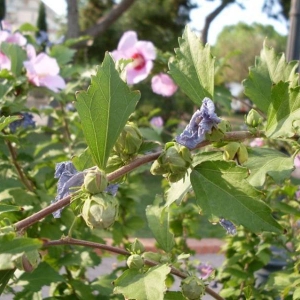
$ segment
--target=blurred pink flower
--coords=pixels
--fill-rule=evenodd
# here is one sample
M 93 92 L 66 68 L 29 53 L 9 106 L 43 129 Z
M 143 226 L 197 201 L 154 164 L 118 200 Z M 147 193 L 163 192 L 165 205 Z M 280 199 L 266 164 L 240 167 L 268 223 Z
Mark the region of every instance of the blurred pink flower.
M 153 76 L 153 77 L 151 81 L 151 86 L 154 93 L 167 97 L 169 97 L 173 95 L 177 90 L 177 86 L 169 75 L 161 73 L 160 74 Z
M 154 117 L 150 120 L 150 124 L 155 127 L 162 127 L 164 123 L 163 119 L 161 118 L 163 117 L 157 116 L 159 117 Z
M 203 279 L 204 280 L 208 278 L 214 270 L 212 266 L 208 264 L 204 263 L 206 264 L 200 263 L 198 267 L 197 268 L 197 269 L 200 274 L 201 279 Z
M 30 60 L 36 57 L 36 51 L 33 45 L 29 44 L 27 44 L 26 47 L 27 58 Z
M 260 147 L 264 146 L 264 139 L 262 138 L 256 138 L 250 142 L 250 146 L 253 147 Z
M 0 70 L 6 69 L 9 70 L 11 69 L 11 62 L 9 58 L 2 52 L 0 50 Z
M 113 57 L 116 61 L 122 59 L 133 59 L 133 62 L 129 63 L 126 67 L 126 76 L 128 84 L 135 84 L 145 79 L 149 74 L 153 66 L 153 61 L 156 57 L 156 51 L 154 46 L 152 42 L 142 41 L 138 41 L 137 37 L 137 33 L 133 31 L 126 31 L 122 36 L 119 42 L 117 50 L 115 50 L 111 53 Z
M 20 46 L 24 46 L 27 42 L 26 38 L 21 34 L 19 32 L 11 33 L 7 31 L 3 30 L 1 31 L 0 32 L 0 43 L 4 42 L 14 44 L 16 44 Z
M 299 154 L 295 156 L 294 161 L 294 165 L 296 168 L 300 168 L 300 155 Z
M 29 48 L 29 55 L 30 59 L 24 62 L 24 66 L 27 70 L 27 74 L 26 74 L 28 78 L 31 83 L 37 86 L 44 86 L 55 92 L 57 92 L 61 89 L 65 88 L 65 82 L 63 78 L 59 74 L 59 67 L 57 63 L 56 59 L 49 57 L 46 53 L 41 53 L 36 56 L 35 50 L 33 53 L 33 48 Z M 27 51 L 28 54 L 28 48 Z
M 297 192 L 296 190 L 295 196 L 296 194 L 296 199 L 299 200 L 300 200 L 300 190 L 299 188 Z

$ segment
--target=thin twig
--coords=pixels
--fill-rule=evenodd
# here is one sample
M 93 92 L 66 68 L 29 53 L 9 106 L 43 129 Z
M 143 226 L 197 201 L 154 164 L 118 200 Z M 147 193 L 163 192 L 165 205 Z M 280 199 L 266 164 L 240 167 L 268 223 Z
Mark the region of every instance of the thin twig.
M 113 246 L 111 246 L 104 244 L 75 239 L 68 237 L 59 240 L 47 241 L 42 246 L 47 247 L 59 245 L 75 245 L 89 247 L 97 249 L 99 249 L 127 256 L 131 255 L 129 254 L 131 253 L 127 251 Z M 185 273 L 171 266 L 171 273 L 183 279 L 189 276 Z M 205 288 L 206 293 L 218 300 L 224 300 L 223 298 L 208 287 Z M 152 266 L 156 266 L 160 264 L 159 263 L 146 259 L 144 261 L 146 265 Z

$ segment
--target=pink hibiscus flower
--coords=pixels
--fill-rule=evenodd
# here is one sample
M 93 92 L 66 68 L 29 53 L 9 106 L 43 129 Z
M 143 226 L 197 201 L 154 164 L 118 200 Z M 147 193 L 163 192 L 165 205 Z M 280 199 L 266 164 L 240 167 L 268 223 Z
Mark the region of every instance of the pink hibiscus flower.
M 163 117 L 157 116 L 159 117 L 154 117 L 150 120 L 150 124 L 155 127 L 158 127 L 159 128 L 163 126 L 164 122 L 162 118 Z
M 60 70 L 58 65 L 56 59 L 50 57 L 44 53 L 40 53 L 37 57 L 34 48 L 31 47 L 26 49 L 30 60 L 24 62 L 24 67 L 26 68 L 27 74 L 26 74 L 28 78 L 31 83 L 37 86 L 44 86 L 55 92 L 57 92 L 61 89 L 65 88 L 66 85 L 64 79 L 58 75 Z
M 14 44 L 21 46 L 24 46 L 27 42 L 26 38 L 21 34 L 19 32 L 11 33 L 7 31 L 3 30 L 4 31 L 0 31 L 0 43 L 4 42 Z
M 151 83 L 152 91 L 157 94 L 167 97 L 169 97 L 173 95 L 177 90 L 177 86 L 169 75 L 161 73 L 152 77 Z
M 133 31 L 126 31 L 122 36 L 119 42 L 117 50 L 115 50 L 111 53 L 113 57 L 116 61 L 120 59 L 133 59 L 133 62 L 129 63 L 126 67 L 126 76 L 128 84 L 135 84 L 143 80 L 148 76 L 151 71 L 153 67 L 153 61 L 156 57 L 156 51 L 153 43 L 145 41 L 138 41 L 137 37 L 137 33 Z

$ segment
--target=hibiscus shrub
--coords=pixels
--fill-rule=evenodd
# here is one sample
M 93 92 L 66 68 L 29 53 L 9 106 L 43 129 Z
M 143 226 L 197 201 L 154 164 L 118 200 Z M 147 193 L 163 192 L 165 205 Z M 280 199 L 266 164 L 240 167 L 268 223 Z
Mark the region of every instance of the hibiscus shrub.
M 209 45 L 202 46 L 200 40 L 187 26 L 174 54 L 169 56 L 168 65 L 154 64 L 163 56 L 151 41 L 138 41 L 137 32 L 129 31 L 124 33 L 115 51 L 107 52 L 103 61 L 98 67 L 71 65 L 74 52 L 64 44 L 48 45 L 45 54 L 34 40 L 35 28 L 27 25 L 20 28 L 20 32 L 0 31 L 0 74 L 1 131 L 0 240 L 0 293 L 8 293 L 12 299 L 42 299 L 45 293 L 44 286 L 50 286 L 48 299 L 201 299 L 205 293 L 216 299 L 274 299 L 278 297 L 298 299 L 300 294 L 298 264 L 299 238 L 299 195 L 298 186 L 299 150 L 300 88 L 296 62 L 286 62 L 283 54 L 279 56 L 265 45 L 243 84 L 245 94 L 252 102 L 252 110 L 246 115 L 242 130 L 233 130 L 226 117 L 230 104 L 227 92 L 215 80 L 218 75 L 215 71 L 216 58 L 211 55 Z M 225 247 L 226 261 L 222 268 L 214 270 L 207 262 L 194 262 L 187 241 L 189 237 L 201 237 L 200 217 L 216 224 L 228 235 Z M 197 107 L 192 115 L 177 109 L 177 119 L 156 108 L 151 111 L 136 105 L 143 96 L 136 88 L 137 83 L 151 86 L 154 95 L 169 97 L 180 92 L 190 107 Z M 91 278 L 87 271 L 101 263 L 102 256 L 109 252 L 117 254 L 124 263 L 107 274 Z M 134 235 L 146 225 L 156 242 L 157 252 L 148 251 Z M 265 279 L 262 275 L 279 252 L 281 265 Z M 218 295 L 209 285 L 214 278 L 223 283 L 223 288 Z M 180 288 L 172 287 L 175 276 L 181 280 Z M 42 94 L 47 100 L 41 105 L 37 104 Z M 144 205 L 146 197 L 153 197 L 150 205 Z M 189 120 L 179 120 L 183 113 Z M 31 106 L 33 97 L 38 106 Z M 174 105 L 181 105 L 172 99 Z

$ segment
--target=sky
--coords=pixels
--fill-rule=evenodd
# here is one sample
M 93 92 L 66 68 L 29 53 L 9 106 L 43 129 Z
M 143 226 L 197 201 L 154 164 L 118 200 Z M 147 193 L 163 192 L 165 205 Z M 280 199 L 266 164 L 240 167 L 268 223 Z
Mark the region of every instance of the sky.
M 208 36 L 208 43 L 214 46 L 218 35 L 226 25 L 234 25 L 241 21 L 251 25 L 254 22 L 260 23 L 266 25 L 272 25 L 278 33 L 285 35 L 288 33 L 287 24 L 283 20 L 279 21 L 268 18 L 266 14 L 262 12 L 262 8 L 264 0 L 240 0 L 239 2 L 243 3 L 245 7 L 244 11 L 236 4 L 231 4 L 221 12 L 211 24 Z M 221 0 L 210 1 L 202 0 L 194 0 L 194 2 L 198 4 L 199 8 L 192 10 L 190 16 L 192 20 L 190 24 L 192 28 L 196 29 L 200 32 L 204 25 L 205 17 L 217 7 L 221 2 Z M 47 5 L 60 15 L 66 15 L 66 0 L 43 0 Z

